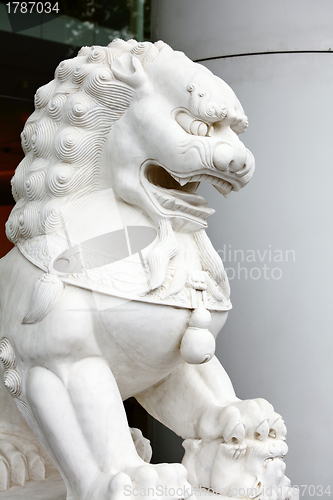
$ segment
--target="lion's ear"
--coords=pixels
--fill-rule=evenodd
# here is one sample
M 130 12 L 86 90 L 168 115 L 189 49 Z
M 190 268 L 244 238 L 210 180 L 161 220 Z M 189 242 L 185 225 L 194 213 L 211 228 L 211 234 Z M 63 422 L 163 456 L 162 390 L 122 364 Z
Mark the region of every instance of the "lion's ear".
M 129 85 L 134 88 L 140 87 L 147 81 L 147 77 L 143 67 L 141 63 L 138 58 L 129 53 L 125 53 L 111 63 L 111 69 L 115 77 L 119 80 Z

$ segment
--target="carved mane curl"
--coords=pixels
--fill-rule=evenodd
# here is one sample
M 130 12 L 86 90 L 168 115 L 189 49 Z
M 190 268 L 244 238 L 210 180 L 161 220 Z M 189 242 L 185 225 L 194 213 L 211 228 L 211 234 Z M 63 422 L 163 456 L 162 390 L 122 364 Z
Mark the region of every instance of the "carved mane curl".
M 13 243 L 58 230 L 62 225 L 63 214 L 68 211 L 72 212 L 83 197 L 100 189 L 99 184 L 100 159 L 106 138 L 113 124 L 125 113 L 134 95 L 134 89 L 118 80 L 111 71 L 111 62 L 125 53 L 131 53 L 138 57 L 143 65 L 148 64 L 156 58 L 165 44 L 161 42 L 152 43 L 148 42 L 125 41 L 116 39 L 106 47 L 83 47 L 75 58 L 61 62 L 55 72 L 55 79 L 39 89 L 35 96 L 35 110 L 26 123 L 21 136 L 25 157 L 18 166 L 12 181 L 12 192 L 16 203 L 6 224 L 6 235 Z

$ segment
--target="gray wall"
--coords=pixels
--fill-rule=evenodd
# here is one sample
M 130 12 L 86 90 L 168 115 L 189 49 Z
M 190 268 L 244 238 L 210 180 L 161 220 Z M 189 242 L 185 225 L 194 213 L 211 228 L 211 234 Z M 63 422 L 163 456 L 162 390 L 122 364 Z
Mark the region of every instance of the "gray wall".
M 294 485 L 333 486 L 333 400 L 332 354 L 333 350 L 332 234 L 333 136 L 333 2 L 300 0 L 232 0 L 154 0 L 153 5 L 154 39 L 162 39 L 175 49 L 182 50 L 194 60 L 198 60 L 230 84 L 239 98 L 249 118 L 250 127 L 242 139 L 255 156 L 257 167 L 254 177 L 244 191 L 233 193 L 226 201 L 210 185 L 199 188 L 217 213 L 210 219 L 208 233 L 216 249 L 220 250 L 231 280 L 233 308 L 226 325 L 218 337 L 217 354 L 230 375 L 237 393 L 242 399 L 261 397 L 267 398 L 284 417 L 288 430 L 287 474 Z M 179 442 L 174 441 L 158 424 L 155 443 L 162 445 L 155 457 L 163 460 L 163 447 L 167 446 L 166 459 L 176 459 L 180 456 Z M 312 498 L 307 491 L 301 498 Z

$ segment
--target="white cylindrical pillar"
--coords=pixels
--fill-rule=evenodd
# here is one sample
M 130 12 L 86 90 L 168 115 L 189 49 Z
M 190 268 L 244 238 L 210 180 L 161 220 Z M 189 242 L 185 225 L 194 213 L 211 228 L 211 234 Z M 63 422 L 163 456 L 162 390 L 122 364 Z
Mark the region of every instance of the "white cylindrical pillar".
M 153 0 L 153 35 L 155 40 L 160 39 L 205 65 L 232 87 L 248 115 L 250 126 L 242 140 L 256 157 L 256 173 L 248 186 L 239 193 L 233 193 L 226 201 L 210 186 L 199 187 L 217 213 L 209 220 L 208 234 L 224 261 L 230 280 L 234 308 L 217 340 L 217 355 L 228 372 L 240 398 L 265 397 L 283 415 L 288 429 L 287 475 L 294 485 L 312 485 L 311 491 L 305 491 L 304 498 L 318 495 L 332 484 L 333 434 L 331 429 L 333 380 L 332 374 L 333 272 L 332 255 L 333 239 L 331 225 L 333 210 L 333 119 L 333 3 L 329 0 L 269 0 L 232 0 Z

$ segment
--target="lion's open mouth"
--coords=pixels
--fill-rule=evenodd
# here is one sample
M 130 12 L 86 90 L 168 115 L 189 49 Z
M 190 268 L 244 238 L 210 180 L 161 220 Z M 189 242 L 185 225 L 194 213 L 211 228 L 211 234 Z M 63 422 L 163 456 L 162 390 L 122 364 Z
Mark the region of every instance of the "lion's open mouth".
M 207 207 L 207 201 L 200 195 L 196 193 L 196 191 L 201 182 L 207 182 L 211 184 L 221 193 L 225 196 L 229 195 L 234 186 L 227 181 L 213 175 L 208 174 L 206 169 L 201 172 L 197 171 L 194 175 L 186 176 L 179 176 L 170 172 L 164 167 L 152 161 L 144 164 L 141 171 L 141 179 L 145 188 L 153 202 L 161 211 L 167 215 L 176 215 L 175 212 L 201 223 L 216 211 Z

